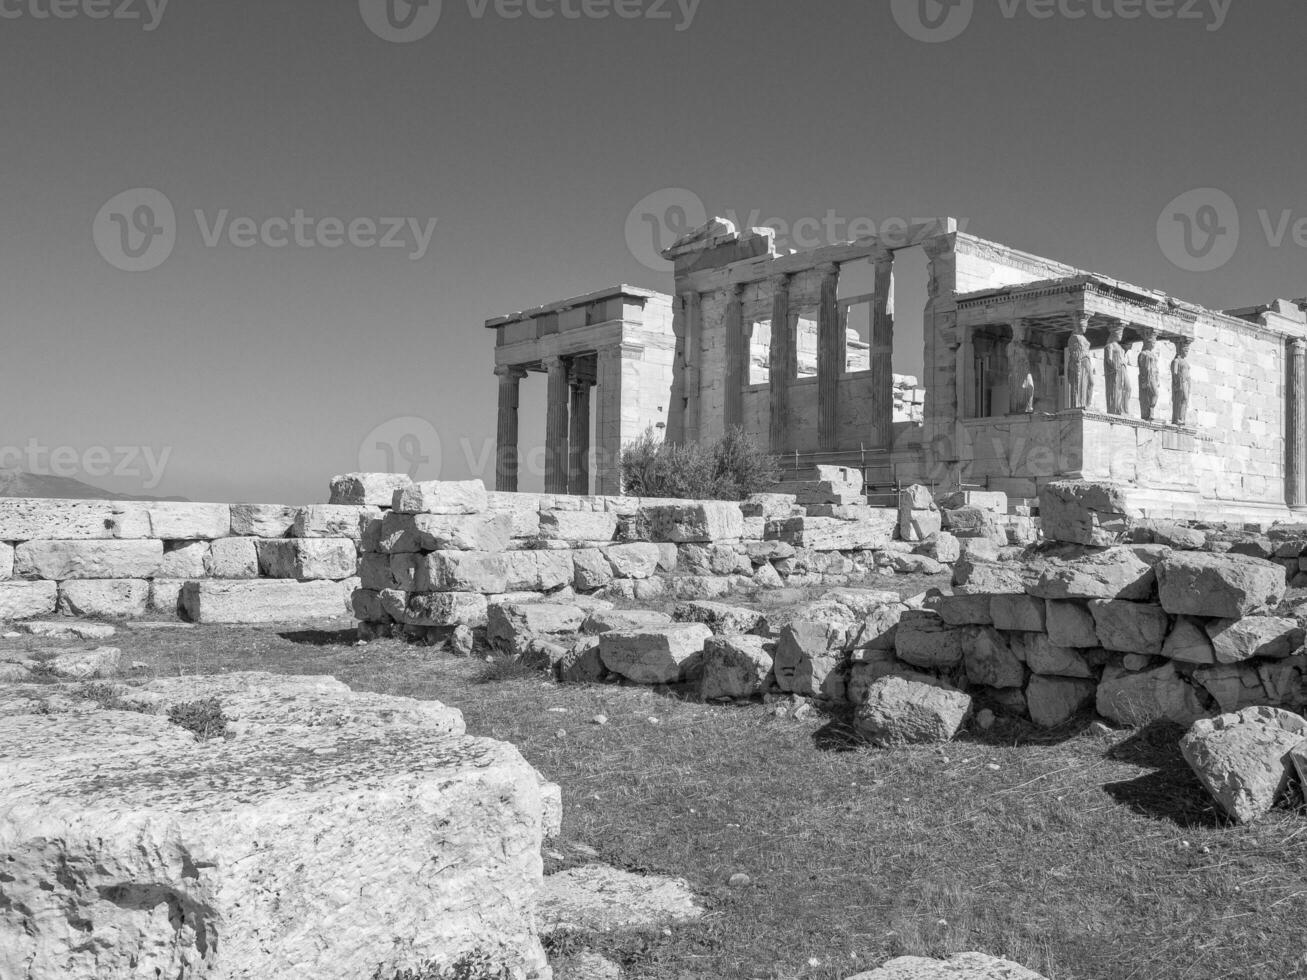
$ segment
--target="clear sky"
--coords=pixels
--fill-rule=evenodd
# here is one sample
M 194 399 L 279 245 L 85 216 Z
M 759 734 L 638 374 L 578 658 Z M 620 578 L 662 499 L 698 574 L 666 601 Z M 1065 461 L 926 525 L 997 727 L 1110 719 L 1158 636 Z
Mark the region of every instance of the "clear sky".
M 0 73 L 4 158 L 0 195 L 4 388 L 0 464 L 46 467 L 113 489 L 213 500 L 322 500 L 331 474 L 425 454 L 424 476 L 490 475 L 497 391 L 485 318 L 623 282 L 670 291 L 670 272 L 652 266 L 627 221 L 640 201 L 677 202 L 669 187 L 690 190 L 710 213 L 837 224 L 949 213 L 979 235 L 1223 309 L 1307 293 L 1303 179 L 1305 4 L 1291 0 L 982 0 L 831 0 L 539 0 L 450 0 L 420 8 L 384 0 L 0 0 Z M 1239 247 L 1196 273 L 1171 260 L 1157 230 L 1174 198 L 1197 187 L 1229 195 L 1193 212 L 1199 236 L 1239 218 Z M 541 436 L 543 382 L 533 378 L 524 395 L 524 445 Z M 138 187 L 159 191 L 176 215 L 171 239 L 158 197 L 117 197 Z M 951 40 L 921 41 L 933 22 Z

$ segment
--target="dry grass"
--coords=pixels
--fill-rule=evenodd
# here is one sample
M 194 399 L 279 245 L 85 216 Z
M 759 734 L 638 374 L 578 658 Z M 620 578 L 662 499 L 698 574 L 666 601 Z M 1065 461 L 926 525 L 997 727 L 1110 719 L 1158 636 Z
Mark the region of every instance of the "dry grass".
M 248 670 L 336 675 L 358 689 L 442 700 L 463 710 L 470 733 L 507 739 L 564 791 L 564 839 L 551 846 L 551 871 L 592 847 L 608 864 L 687 878 L 710 912 L 702 923 L 660 933 L 560 937 L 559 949 L 580 945 L 612 957 L 640 978 L 844 978 L 900 954 L 943 955 L 971 949 L 1006 956 L 1057 980 L 1280 980 L 1307 976 L 1300 925 L 1307 913 L 1307 827 L 1301 812 L 1278 812 L 1252 828 L 1230 827 L 1218 814 L 1177 753 L 1178 728 L 1094 737 L 1072 729 L 1046 736 L 1012 725 L 940 748 L 876 750 L 855 744 L 841 718 L 789 721 L 762 705 L 714 708 L 634 686 L 559 687 L 519 671 L 485 671 L 485 663 L 391 641 L 355 647 L 351 631 L 206 628 L 160 635 L 123 629 L 113 643 L 160 675 Z M 752 879 L 746 888 L 726 886 L 737 871 Z

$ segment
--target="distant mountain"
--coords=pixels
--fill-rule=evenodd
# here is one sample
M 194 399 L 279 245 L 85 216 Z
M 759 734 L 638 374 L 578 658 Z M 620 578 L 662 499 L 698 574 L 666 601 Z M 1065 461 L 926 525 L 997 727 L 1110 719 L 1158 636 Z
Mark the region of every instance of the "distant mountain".
M 87 484 L 75 479 L 50 475 L 33 474 L 13 469 L 0 469 L 0 497 L 150 501 L 187 501 L 184 497 L 163 497 L 117 493 Z

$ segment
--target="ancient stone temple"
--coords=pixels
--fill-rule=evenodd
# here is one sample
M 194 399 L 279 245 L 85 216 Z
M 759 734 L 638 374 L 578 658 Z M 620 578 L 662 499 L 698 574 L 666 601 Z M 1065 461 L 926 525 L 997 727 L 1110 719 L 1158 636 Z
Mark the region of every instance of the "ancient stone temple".
M 650 427 L 663 430 L 672 380 L 673 335 L 670 297 L 643 289 L 621 286 L 487 321 L 485 326 L 496 331 L 495 373 L 499 381 L 496 489 L 510 491 L 518 490 L 519 452 L 519 385 L 532 372 L 547 376 L 545 492 L 577 495 L 620 493 L 619 450 Z M 596 446 L 591 447 L 592 415 Z
M 822 463 L 859 467 L 872 490 L 914 484 L 1004 491 L 1012 498 L 1035 498 L 1042 484 L 1060 478 L 1108 479 L 1133 486 L 1136 504 L 1158 517 L 1275 520 L 1307 505 L 1307 317 L 1302 300 L 1217 312 L 964 233 L 949 219 L 917 223 L 894 234 L 782 254 L 768 229 L 740 230 L 717 218 L 664 252 L 675 268 L 672 298 L 625 288 L 487 324 L 501 330 L 496 364 L 544 369 L 544 356 L 596 350 L 586 302 L 623 303 L 623 327 L 608 321 L 607 343 L 620 332 L 641 352 L 622 359 L 624 385 L 600 418 L 622 418 L 622 426 L 604 430 L 609 454 L 662 417 L 651 405 L 666 406 L 665 438 L 675 441 L 711 441 L 738 424 L 796 469 Z M 924 405 L 905 413 L 903 378 L 894 372 L 896 258 L 909 248 L 924 252 L 928 270 L 923 316 Z M 570 368 L 556 367 L 558 431 L 562 431 Z M 512 418 L 512 398 L 501 396 L 501 433 Z M 560 493 L 570 488 L 560 461 L 552 486 Z M 658 327 L 649 327 L 634 308 L 657 311 Z M 600 477 L 605 490 L 617 489 L 612 467 Z M 511 474 L 501 470 L 501 487 L 511 487 Z

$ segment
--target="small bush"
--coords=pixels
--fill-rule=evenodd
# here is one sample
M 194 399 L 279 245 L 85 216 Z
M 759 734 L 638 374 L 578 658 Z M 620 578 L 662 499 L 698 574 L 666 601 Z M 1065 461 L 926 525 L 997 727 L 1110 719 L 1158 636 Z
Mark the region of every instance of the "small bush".
M 168 713 L 168 721 L 192 732 L 202 741 L 225 736 L 227 732 L 227 720 L 216 697 L 200 701 L 181 703 L 173 706 Z
M 779 460 L 761 449 L 741 427 L 733 427 L 722 439 L 710 446 L 699 444 L 674 445 L 660 441 L 652 429 L 625 447 L 622 454 L 622 475 L 625 492 L 634 496 L 665 498 L 740 500 L 767 489 L 778 480 Z

